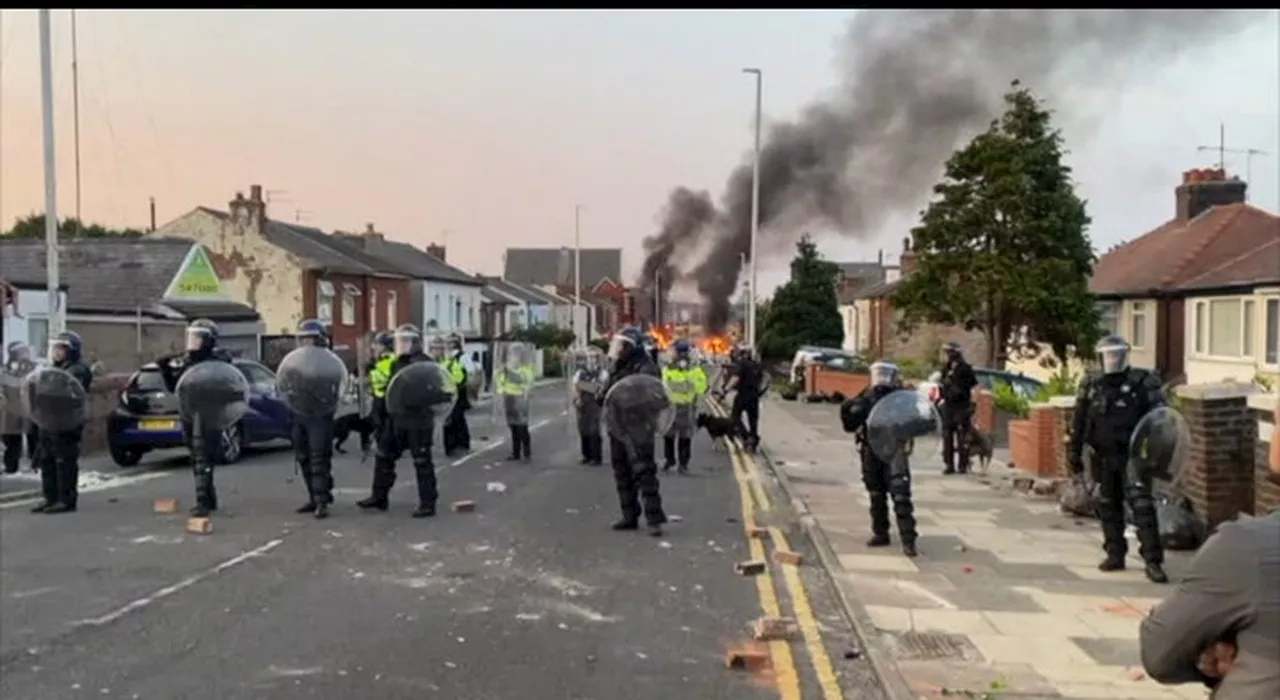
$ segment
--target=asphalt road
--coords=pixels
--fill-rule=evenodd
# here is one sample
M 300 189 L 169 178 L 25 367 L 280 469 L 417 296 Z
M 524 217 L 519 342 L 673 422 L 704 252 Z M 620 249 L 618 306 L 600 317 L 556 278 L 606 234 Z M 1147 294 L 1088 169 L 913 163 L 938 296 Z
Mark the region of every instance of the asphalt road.
M 412 469 L 405 459 L 389 513 L 360 513 L 353 503 L 366 494 L 372 470 L 353 452 L 335 459 L 338 504 L 326 522 L 292 514 L 305 498 L 287 450 L 259 454 L 217 473 L 221 507 L 209 536 L 185 533 L 185 515 L 154 514 L 155 499 L 179 498 L 184 512 L 192 497 L 191 476 L 183 469 L 126 477 L 82 496 L 78 514 L 30 516 L 24 503 L 6 504 L 0 512 L 0 696 L 8 700 L 55 700 L 93 697 L 175 700 L 412 698 L 582 700 L 761 698 L 842 697 L 823 690 L 815 657 L 853 647 L 823 580 L 811 569 L 802 574 L 808 619 L 825 631 L 821 644 L 778 643 L 771 669 L 753 673 L 726 669 L 725 652 L 749 639 L 748 625 L 769 603 L 794 606 L 797 591 L 777 570 L 757 579 L 734 574 L 734 563 L 753 557 L 740 496 L 745 472 L 702 439 L 696 444 L 694 474 L 662 479 L 667 512 L 678 517 L 663 539 L 609 530 L 618 508 L 609 467 L 582 467 L 564 410 L 562 384 L 537 390 L 532 464 L 508 463 L 505 429 L 493 430 L 488 407 L 472 412 L 473 454 L 452 462 L 437 454 L 442 513 L 431 521 L 408 518 L 415 502 Z M 454 500 L 477 501 L 475 513 L 450 512 Z

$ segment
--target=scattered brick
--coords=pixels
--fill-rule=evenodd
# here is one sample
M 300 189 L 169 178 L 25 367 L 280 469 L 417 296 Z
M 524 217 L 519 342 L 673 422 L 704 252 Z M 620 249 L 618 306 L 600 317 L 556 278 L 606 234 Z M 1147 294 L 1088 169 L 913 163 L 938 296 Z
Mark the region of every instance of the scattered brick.
M 766 562 L 758 560 L 751 560 L 736 564 L 735 569 L 737 573 L 743 576 L 754 576 L 759 575 L 765 572 L 767 568 Z
M 726 666 L 731 669 L 754 672 L 762 670 L 768 667 L 770 659 L 768 653 L 762 650 L 742 648 L 728 650 L 726 657 Z
M 1012 479 L 1011 485 L 1014 490 L 1024 493 L 1030 492 L 1034 485 L 1035 480 L 1034 477 L 1020 476 Z
M 752 626 L 753 636 L 757 641 L 772 641 L 779 640 L 788 641 L 794 638 L 798 633 L 798 626 L 792 618 L 782 617 L 763 617 L 754 621 Z
M 154 503 L 154 512 L 158 514 L 173 514 L 178 512 L 179 508 L 179 503 L 178 499 L 166 498 L 168 499 L 157 499 Z
M 746 534 L 748 538 L 755 539 L 766 539 L 768 535 L 767 529 L 765 528 L 754 526 L 750 526 L 746 528 Z
M 451 507 L 453 512 L 458 513 L 465 513 L 474 512 L 476 509 L 476 503 L 473 501 L 458 501 L 453 503 Z
M 209 518 L 199 517 L 192 517 L 187 520 L 186 530 L 190 533 L 195 534 L 211 534 L 213 530 L 211 522 Z
M 774 553 L 774 560 L 781 564 L 795 566 L 799 566 L 803 564 L 803 556 L 795 552 L 784 550 L 779 550 Z

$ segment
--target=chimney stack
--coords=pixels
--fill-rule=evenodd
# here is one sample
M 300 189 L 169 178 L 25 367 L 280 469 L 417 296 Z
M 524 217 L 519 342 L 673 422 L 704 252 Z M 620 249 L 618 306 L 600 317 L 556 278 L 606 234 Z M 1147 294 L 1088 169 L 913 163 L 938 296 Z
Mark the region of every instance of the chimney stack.
M 1213 207 L 1246 202 L 1247 183 L 1236 177 L 1228 177 L 1225 170 L 1221 168 L 1191 169 L 1183 173 L 1182 183 L 1175 189 L 1176 216 L 1178 221 L 1186 223 Z
M 367 242 L 374 243 L 380 243 L 384 241 L 384 235 L 377 231 L 373 223 L 366 223 L 366 230 L 361 235 Z
M 242 192 L 237 192 L 235 198 L 229 204 L 229 210 L 233 223 L 237 224 L 237 230 L 244 231 L 252 231 L 261 235 L 263 223 L 266 218 L 265 205 L 263 198 L 261 185 L 255 184 L 250 186 L 250 196 L 246 199 Z
M 443 262 L 447 262 L 446 253 L 446 247 L 432 242 L 426 248 L 426 252 L 436 258 Z
M 916 260 L 916 255 L 911 249 L 911 237 L 904 237 L 903 242 L 903 251 L 900 256 L 899 263 L 899 277 L 905 277 L 914 271 Z

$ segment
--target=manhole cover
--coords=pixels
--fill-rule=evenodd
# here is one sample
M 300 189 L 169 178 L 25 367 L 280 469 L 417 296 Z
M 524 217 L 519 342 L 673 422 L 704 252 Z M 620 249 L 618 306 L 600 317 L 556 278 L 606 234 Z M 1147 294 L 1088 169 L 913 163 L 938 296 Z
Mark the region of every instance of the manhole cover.
M 976 658 L 980 656 L 964 636 L 941 633 L 906 632 L 892 636 L 897 659 L 945 660 Z

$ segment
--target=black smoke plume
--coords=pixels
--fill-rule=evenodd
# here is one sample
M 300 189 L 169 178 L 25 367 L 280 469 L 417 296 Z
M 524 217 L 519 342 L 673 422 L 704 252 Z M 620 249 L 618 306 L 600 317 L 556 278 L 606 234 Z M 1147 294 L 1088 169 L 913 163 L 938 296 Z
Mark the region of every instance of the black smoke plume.
M 863 11 L 855 14 L 839 46 L 840 83 L 833 95 L 810 104 L 796 121 L 771 125 L 763 141 L 760 168 L 760 252 L 790 243 L 806 225 L 822 226 L 850 236 L 874 236 L 889 217 L 915 209 L 927 196 L 951 152 L 1000 114 L 1003 94 L 1015 78 L 1049 101 L 1065 121 L 1112 109 L 1125 75 L 1137 67 L 1159 67 L 1191 48 L 1204 46 L 1238 31 L 1267 14 L 1259 11 L 1205 10 L 1019 10 Z M 718 211 L 707 195 L 678 187 L 670 196 L 660 232 L 644 241 L 646 257 L 639 286 L 651 300 L 654 271 L 664 280 L 693 279 L 705 305 L 705 324 L 718 331 L 727 323 L 743 255 L 749 252 L 752 173 L 749 160 L 731 173 Z M 686 263 L 687 253 L 705 247 L 707 255 L 695 264 Z

